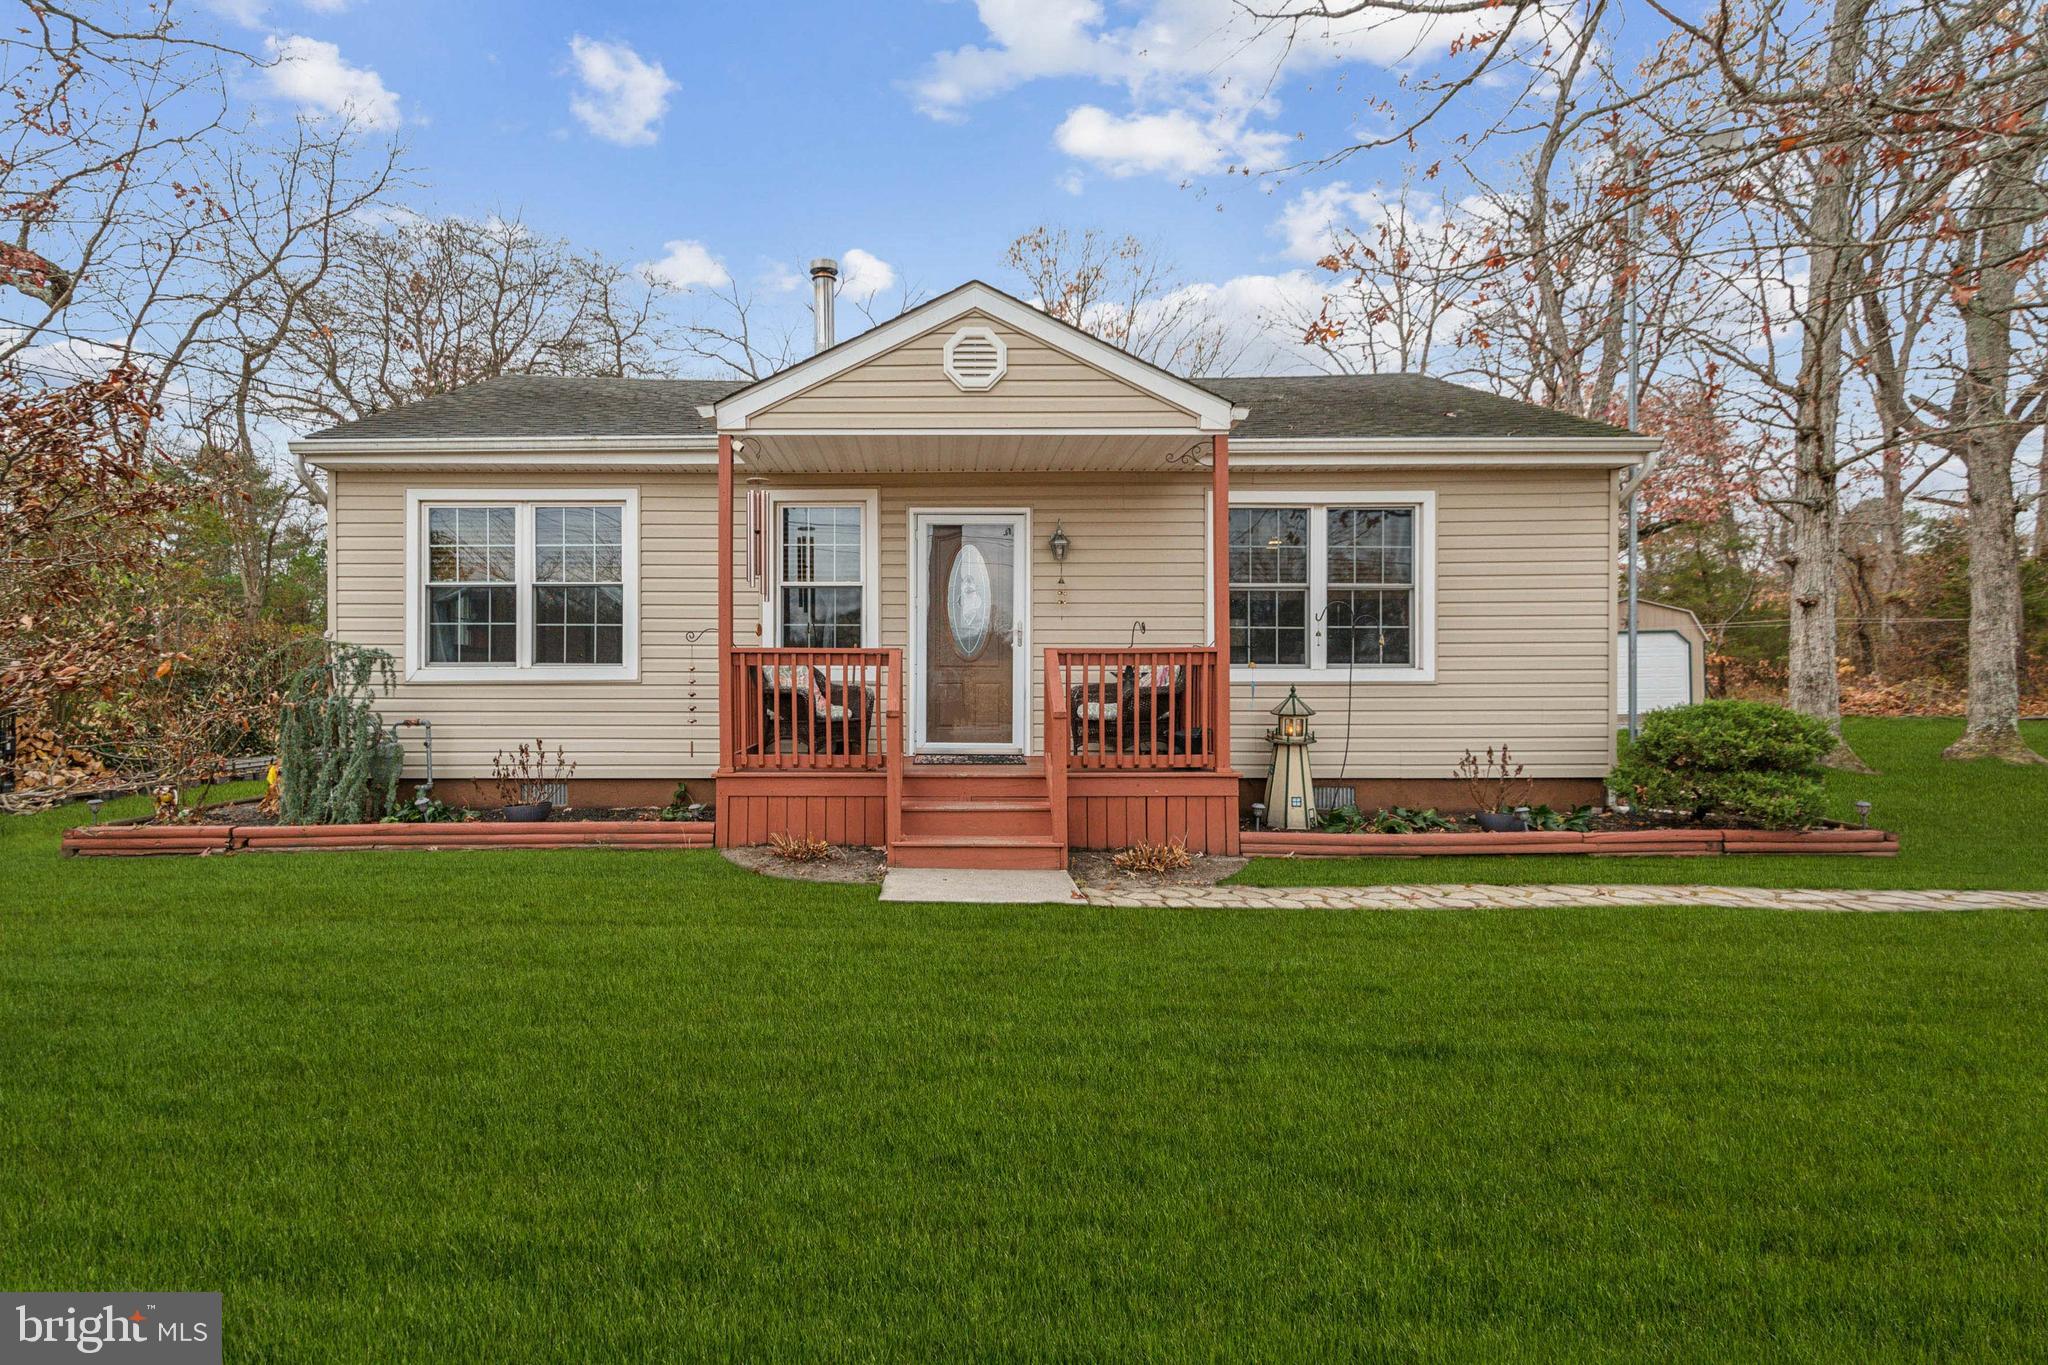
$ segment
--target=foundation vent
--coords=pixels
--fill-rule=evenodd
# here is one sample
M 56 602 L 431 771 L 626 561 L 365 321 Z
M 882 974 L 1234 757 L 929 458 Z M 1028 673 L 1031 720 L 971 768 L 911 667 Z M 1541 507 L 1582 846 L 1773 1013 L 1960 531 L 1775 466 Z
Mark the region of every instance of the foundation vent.
M 947 341 L 944 352 L 944 371 L 958 388 L 968 391 L 983 391 L 991 388 L 1005 375 L 1007 364 L 1007 347 L 988 327 L 968 326 L 957 330 Z

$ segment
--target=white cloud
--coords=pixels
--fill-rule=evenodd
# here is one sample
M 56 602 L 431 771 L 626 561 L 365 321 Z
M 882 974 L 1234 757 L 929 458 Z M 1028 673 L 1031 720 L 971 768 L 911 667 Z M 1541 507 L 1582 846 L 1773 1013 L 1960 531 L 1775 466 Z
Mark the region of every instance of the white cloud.
M 1246 131 L 1222 114 L 1204 121 L 1183 110 L 1119 117 L 1095 105 L 1082 105 L 1071 111 L 1055 131 L 1054 140 L 1061 151 L 1118 177 L 1150 173 L 1189 176 L 1211 173 L 1231 164 L 1265 166 L 1274 164 L 1286 139 L 1277 134 Z
M 855 299 L 867 299 L 893 287 L 897 280 L 896 272 L 890 264 L 864 249 L 850 248 L 844 254 L 842 261 L 842 291 Z
M 297 103 L 302 109 L 346 117 L 369 129 L 395 129 L 400 123 L 399 96 L 387 88 L 376 70 L 354 66 L 343 59 L 336 44 L 296 35 L 283 38 L 269 37 L 264 42 L 273 62 L 267 69 L 268 84 L 274 93 Z
M 575 117 L 595 136 L 622 146 L 652 145 L 658 137 L 654 127 L 666 113 L 670 95 L 680 88 L 657 62 L 648 62 L 625 43 L 594 40 L 577 33 L 569 42 L 580 92 L 571 98 L 570 107 Z
M 1280 162 L 1289 136 L 1257 125 L 1278 113 L 1273 95 L 1288 79 L 1363 63 L 1389 68 L 1412 63 L 1421 52 L 1443 52 L 1453 33 L 1487 27 L 1498 21 L 1482 13 L 1444 17 L 1390 14 L 1376 8 L 1292 30 L 1284 25 L 1263 26 L 1239 0 L 1128 0 L 1111 8 L 1100 0 L 976 0 L 985 41 L 937 53 L 906 89 L 921 112 L 939 120 L 960 121 L 973 105 L 1031 81 L 1077 78 L 1123 88 L 1130 105 L 1120 116 L 1089 102 L 1072 108 L 1060 128 L 1062 145 L 1073 142 L 1114 174 L 1210 174 L 1230 165 L 1272 166 Z
M 703 286 L 719 287 L 729 283 L 731 276 L 722 262 L 701 242 L 687 239 L 669 240 L 664 244 L 665 254 L 660 260 L 643 264 L 638 268 L 645 277 L 682 289 Z
M 304 8 L 317 13 L 326 14 L 336 14 L 345 11 L 349 6 L 352 0 L 299 0 Z
M 1292 270 L 1281 273 L 1236 276 L 1220 283 L 1193 283 L 1146 307 L 1166 316 L 1195 300 L 1204 313 L 1222 327 L 1225 335 L 1243 347 L 1224 356 L 1231 369 L 1241 373 L 1263 374 L 1316 371 L 1322 368 L 1312 351 L 1299 340 L 1308 320 L 1317 315 L 1324 296 L 1322 283 L 1306 270 Z
M 804 285 L 804 277 L 783 262 L 771 261 L 765 265 L 758 279 L 758 285 L 764 292 L 784 294 L 793 292 Z
M 1085 191 L 1086 179 L 1078 169 L 1069 169 L 1057 179 L 1056 184 L 1061 190 L 1070 195 L 1079 196 Z
M 1301 192 L 1285 204 L 1272 230 L 1286 242 L 1285 254 L 1289 259 L 1313 263 L 1330 252 L 1333 238 L 1339 231 L 1356 230 L 1387 212 L 1387 203 L 1372 191 L 1355 191 L 1347 182 L 1338 181 Z
M 1116 72 L 1124 52 L 1117 38 L 1099 31 L 1104 9 L 1096 0 L 981 0 L 976 7 L 992 45 L 971 45 L 935 55 L 926 73 L 911 84 L 910 90 L 920 110 L 935 118 L 950 120 L 962 118 L 964 107 L 1032 79 L 1075 75 L 1110 76 Z

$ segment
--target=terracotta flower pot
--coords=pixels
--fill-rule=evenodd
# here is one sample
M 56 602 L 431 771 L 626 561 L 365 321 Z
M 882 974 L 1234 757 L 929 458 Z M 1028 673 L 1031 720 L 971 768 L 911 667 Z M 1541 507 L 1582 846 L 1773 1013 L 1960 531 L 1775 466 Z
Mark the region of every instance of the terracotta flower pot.
M 502 810 L 503 819 L 508 822 L 544 822 L 552 815 L 553 807 L 551 801 L 542 801 L 537 803 L 512 805 L 505 806 Z

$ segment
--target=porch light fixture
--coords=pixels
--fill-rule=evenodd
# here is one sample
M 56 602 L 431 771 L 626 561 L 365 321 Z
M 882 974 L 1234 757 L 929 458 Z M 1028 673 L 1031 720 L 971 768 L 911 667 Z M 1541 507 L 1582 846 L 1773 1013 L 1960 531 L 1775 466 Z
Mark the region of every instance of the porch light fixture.
M 1311 776 L 1308 749 L 1315 739 L 1306 722 L 1316 712 L 1299 698 L 1297 689 L 1290 687 L 1287 697 L 1271 711 L 1277 722 L 1265 737 L 1275 750 L 1265 804 L 1269 828 L 1288 830 L 1308 830 L 1311 826 Z
M 1063 523 L 1056 523 L 1056 528 L 1049 540 L 1048 547 L 1056 563 L 1061 566 L 1058 582 L 1064 584 L 1064 565 L 1071 543 L 1063 529 Z

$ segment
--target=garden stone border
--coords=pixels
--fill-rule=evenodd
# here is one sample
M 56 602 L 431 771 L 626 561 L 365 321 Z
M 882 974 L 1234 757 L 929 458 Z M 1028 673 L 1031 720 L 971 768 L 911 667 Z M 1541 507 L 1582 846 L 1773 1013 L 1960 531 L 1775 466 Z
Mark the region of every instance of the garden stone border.
M 1853 827 L 1827 827 L 1801 831 L 1726 829 L 1666 829 L 1579 832 L 1563 831 L 1527 831 L 1511 833 L 1330 834 L 1301 831 L 1246 831 L 1240 838 L 1245 856 L 1311 858 L 1315 857 L 1505 855 L 1709 856 L 1723 854 L 1773 854 L 1890 857 L 1899 853 L 1898 836 L 1885 830 Z
M 712 822 L 624 821 L 567 821 L 560 823 L 463 822 L 321 825 L 166 825 L 122 823 L 75 828 L 62 835 L 64 856 L 195 856 L 243 852 L 338 851 L 357 849 L 465 850 L 507 848 L 709 848 L 714 844 Z

